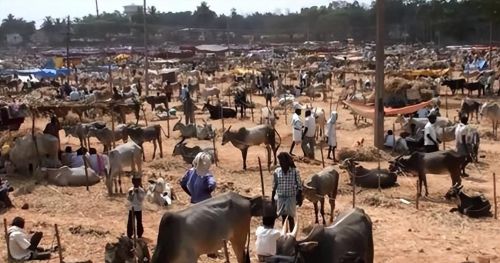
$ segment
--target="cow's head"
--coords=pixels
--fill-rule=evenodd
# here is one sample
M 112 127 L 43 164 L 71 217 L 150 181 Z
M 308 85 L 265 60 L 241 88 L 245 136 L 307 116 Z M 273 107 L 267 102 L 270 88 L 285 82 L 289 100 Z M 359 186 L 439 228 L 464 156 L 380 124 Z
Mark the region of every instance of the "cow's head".
M 222 139 L 222 145 L 224 145 L 230 141 L 230 130 L 232 126 L 229 126 L 227 130 L 225 131 L 224 131 Z
M 409 172 L 411 171 L 411 167 L 415 164 L 413 163 L 417 161 L 415 157 L 413 156 L 416 156 L 416 153 L 413 154 L 408 156 L 401 155 L 397 157 L 392 161 L 389 161 L 389 171 L 393 173 L 398 173 L 398 174 L 402 173 Z
M 453 198 L 457 198 L 461 191 L 462 191 L 463 185 L 460 185 L 457 183 L 451 187 L 446 194 L 445 197 L 447 200 L 451 200 Z
M 184 142 L 185 138 L 184 136 L 181 141 L 176 144 L 175 144 L 174 148 L 173 153 L 172 155 L 174 156 L 178 155 L 182 155 L 183 151 L 183 150 L 186 146 L 186 143 Z
M 339 166 L 339 168 L 351 171 L 353 171 L 356 166 L 360 164 L 359 163 L 355 161 L 351 158 L 346 158 Z
M 177 121 L 173 127 L 173 131 L 177 131 L 179 130 L 184 126 L 181 121 L 182 121 L 182 116 L 181 116 L 178 122 Z
M 293 230 L 289 233 L 288 224 L 288 220 L 285 220 L 282 231 L 281 236 L 277 241 L 277 254 L 280 258 L 280 262 L 307 262 L 307 255 L 311 255 L 311 254 L 316 252 L 318 246 L 318 242 L 314 241 L 310 241 L 312 236 L 310 235 L 315 235 L 319 232 L 323 231 L 323 226 L 316 226 L 308 237 L 301 241 L 298 241 L 297 238 L 299 226 L 298 216 Z

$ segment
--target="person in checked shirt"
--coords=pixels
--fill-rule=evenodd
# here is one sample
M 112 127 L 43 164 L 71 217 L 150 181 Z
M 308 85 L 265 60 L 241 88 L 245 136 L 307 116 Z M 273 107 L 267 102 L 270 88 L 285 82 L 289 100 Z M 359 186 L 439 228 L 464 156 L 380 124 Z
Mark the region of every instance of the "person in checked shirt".
M 280 166 L 275 169 L 273 176 L 274 177 L 272 195 L 272 203 L 276 202 L 277 211 L 277 215 L 282 217 L 283 224 L 288 215 L 288 220 L 290 229 L 294 229 L 294 219 L 296 215 L 296 206 L 302 206 L 302 185 L 299 171 L 296 167 L 292 158 L 291 155 L 285 152 L 281 152 L 278 156 Z

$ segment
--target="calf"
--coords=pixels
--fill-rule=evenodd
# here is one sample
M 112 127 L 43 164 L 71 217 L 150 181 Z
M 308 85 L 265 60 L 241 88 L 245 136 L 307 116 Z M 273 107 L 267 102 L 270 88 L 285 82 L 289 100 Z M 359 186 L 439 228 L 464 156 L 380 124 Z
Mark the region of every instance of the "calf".
M 204 201 L 193 205 L 183 210 L 175 212 L 168 212 L 163 215 L 160 223 L 157 240 L 157 245 L 152 258 L 152 263 L 180 262 L 187 263 L 196 263 L 200 255 L 213 253 L 223 246 L 223 240 L 229 240 L 233 248 L 238 263 L 249 262 L 248 251 L 245 256 L 245 246 L 250 230 L 250 225 L 251 217 L 256 216 L 261 216 L 264 202 L 262 197 L 252 198 L 252 199 L 244 197 L 232 192 L 228 192 Z
M 120 145 L 115 148 L 109 152 L 109 164 L 110 168 L 107 175 L 106 180 L 106 185 L 108 189 L 108 193 L 111 195 L 113 192 L 113 183 L 115 187 L 115 192 L 118 192 L 118 184 L 120 193 L 122 193 L 121 180 L 121 174 L 126 167 L 131 167 L 132 171 L 136 173 L 136 166 L 139 173 L 143 172 L 142 171 L 142 148 L 134 142 L 128 142 L 128 143 Z M 116 177 L 116 176 L 118 175 L 118 181 Z
M 157 146 L 157 142 L 159 147 L 160 153 L 160 158 L 163 158 L 162 143 L 161 134 L 162 130 L 161 126 L 158 124 L 150 126 L 144 128 L 136 126 L 127 126 L 124 131 L 133 141 L 143 149 L 143 143 L 152 141 L 154 146 L 153 158 L 154 160 L 156 152 Z M 143 160 L 145 161 L 145 155 L 143 150 L 142 152 L 143 156 Z
M 303 183 L 303 194 L 305 198 L 313 203 L 315 211 L 315 223 L 318 224 L 319 223 L 318 216 L 318 207 L 317 203 L 320 202 L 321 208 L 320 212 L 323 220 L 323 224 L 326 224 L 324 213 L 324 196 L 327 195 L 329 200 L 330 206 L 330 222 L 334 221 L 333 220 L 333 216 L 335 207 L 335 201 L 337 193 L 338 187 L 339 175 L 332 165 L 325 168 L 321 171 L 313 175 L 313 176 Z
M 484 195 L 474 196 L 469 196 L 462 191 L 463 186 L 456 185 L 452 186 L 445 196 L 448 200 L 453 198 L 457 198 L 457 208 L 450 209 L 450 212 L 458 211 L 461 213 L 473 218 L 484 217 L 492 215 L 490 211 L 491 207 L 490 203 Z

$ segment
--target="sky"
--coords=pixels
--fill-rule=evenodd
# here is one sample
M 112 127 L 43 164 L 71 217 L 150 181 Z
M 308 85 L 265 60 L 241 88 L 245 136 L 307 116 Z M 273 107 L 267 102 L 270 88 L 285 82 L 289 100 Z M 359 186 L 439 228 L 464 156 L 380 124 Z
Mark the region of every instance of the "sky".
M 22 17 L 29 21 L 35 21 L 38 27 L 41 24 L 45 16 L 60 17 L 66 17 L 68 14 L 72 17 L 81 17 L 88 14 L 95 14 L 95 0 L 0 0 L 0 19 L 4 19 L 10 13 L 17 17 Z M 236 8 L 237 12 L 241 14 L 250 14 L 254 12 L 277 12 L 286 13 L 287 11 L 294 12 L 299 10 L 303 7 L 307 7 L 317 5 L 327 5 L 333 0 L 206 0 L 212 10 L 219 14 L 222 13 L 229 14 L 232 8 Z M 202 0 L 147 0 L 147 6 L 155 6 L 160 12 L 194 11 L 196 7 L 200 4 Z M 131 4 L 142 5 L 143 0 L 98 0 L 99 11 L 113 12 L 115 10 L 123 11 L 123 6 Z M 371 2 L 371 0 L 359 0 L 359 2 L 365 4 Z M 349 2 L 355 1 L 353 0 L 346 0 Z

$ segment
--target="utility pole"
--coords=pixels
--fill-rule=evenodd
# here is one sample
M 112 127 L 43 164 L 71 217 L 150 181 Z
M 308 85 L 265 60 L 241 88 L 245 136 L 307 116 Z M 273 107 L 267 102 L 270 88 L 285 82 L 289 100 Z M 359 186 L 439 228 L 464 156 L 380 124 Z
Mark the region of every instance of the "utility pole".
M 374 134 L 374 146 L 378 148 L 383 148 L 384 126 L 384 106 L 383 102 L 384 84 L 384 63 L 385 59 L 384 48 L 384 36 L 385 38 L 384 29 L 384 0 L 376 0 L 376 24 L 377 28 L 376 33 L 376 85 L 375 98 L 376 96 L 375 105 Z
M 143 13 L 144 21 L 143 19 L 144 29 L 144 66 L 145 92 L 146 96 L 149 95 L 149 76 L 148 69 L 149 71 L 148 51 L 148 44 L 147 37 L 148 39 L 147 22 L 147 18 L 146 20 L 147 13 L 147 9 L 146 0 L 144 0 L 143 5 Z
M 68 71 L 67 80 L 68 84 L 69 84 L 71 72 L 70 65 L 70 54 L 69 56 L 70 48 L 69 49 L 70 41 L 70 17 L 68 14 L 67 19 L 67 23 L 66 42 L 66 67 Z
M 96 16 L 99 17 L 99 11 L 98 4 L 98 0 L 95 0 L 96 12 Z

